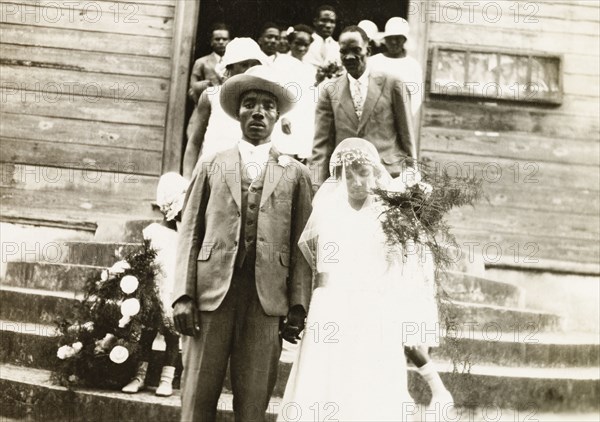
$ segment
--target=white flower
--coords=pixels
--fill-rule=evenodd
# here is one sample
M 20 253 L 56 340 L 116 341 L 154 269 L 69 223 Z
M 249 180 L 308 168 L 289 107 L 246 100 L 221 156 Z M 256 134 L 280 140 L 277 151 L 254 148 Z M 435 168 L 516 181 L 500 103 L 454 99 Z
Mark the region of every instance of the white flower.
M 72 344 L 72 347 L 75 352 L 75 353 L 79 353 L 82 349 L 83 348 L 83 344 L 80 342 L 76 342 Z
M 294 159 L 291 157 L 287 155 L 283 155 L 283 154 L 278 157 L 278 164 L 283 167 L 287 167 L 289 165 L 294 163 Z
M 89 321 L 85 323 L 84 323 L 82 327 L 85 330 L 89 332 L 92 332 L 94 328 L 94 322 L 90 321 Z
M 386 190 L 398 193 L 404 193 L 406 190 L 406 185 L 404 181 L 403 181 L 401 177 L 399 177 L 392 179 L 392 180 L 388 185 L 386 189 Z
M 101 277 L 100 277 L 102 282 L 104 282 L 108 280 L 109 278 L 109 270 L 107 269 L 103 269 L 101 273 Z
M 117 341 L 116 337 L 112 334 L 111 333 L 107 333 L 103 339 L 96 342 L 97 346 L 104 350 L 107 350 L 112 347 L 113 344 Z
M 114 347 L 111 351 L 109 356 L 111 361 L 115 363 L 120 364 L 124 362 L 128 359 L 129 355 L 127 348 L 118 345 Z
M 67 359 L 74 356 L 76 353 L 72 346 L 64 345 L 57 350 L 57 357 L 62 360 Z
M 167 221 L 172 221 L 179 213 L 182 210 L 185 199 L 186 192 L 182 192 L 179 196 L 174 199 L 165 209 L 161 208 L 164 214 Z
M 419 181 L 417 184 L 417 187 L 427 196 L 429 196 L 433 190 L 433 187 L 429 184 L 428 183 Z
M 120 286 L 123 292 L 127 294 L 131 294 L 132 293 L 137 289 L 139 285 L 139 281 L 138 280 L 135 276 L 131 275 L 127 275 L 122 278 L 122 279 L 120 283 Z
M 107 271 L 112 274 L 120 274 L 127 270 L 131 268 L 129 263 L 124 260 L 122 260 L 117 262 Z
M 181 210 L 183 206 L 186 192 L 189 186 L 189 181 L 176 172 L 171 172 L 163 175 L 159 180 L 157 188 L 157 193 L 156 204 L 164 215 L 167 221 L 173 220 Z
M 422 177 L 420 171 L 417 169 L 410 167 L 403 172 L 400 176 L 405 183 L 408 188 L 412 187 L 421 181 Z
M 131 320 L 131 316 L 127 315 L 125 315 L 119 320 L 118 324 L 119 328 L 124 328 Z
M 130 298 L 123 301 L 121 305 L 121 314 L 124 316 L 134 316 L 138 314 L 140 310 L 140 303 L 138 299 L 134 298 Z

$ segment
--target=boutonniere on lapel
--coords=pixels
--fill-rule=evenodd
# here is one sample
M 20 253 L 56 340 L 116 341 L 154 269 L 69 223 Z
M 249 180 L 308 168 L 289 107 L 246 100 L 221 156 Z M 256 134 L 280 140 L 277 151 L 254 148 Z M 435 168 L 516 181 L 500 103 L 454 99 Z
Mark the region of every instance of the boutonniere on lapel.
M 278 156 L 277 161 L 279 165 L 285 168 L 286 167 L 294 163 L 294 159 L 291 157 L 287 155 L 282 154 Z

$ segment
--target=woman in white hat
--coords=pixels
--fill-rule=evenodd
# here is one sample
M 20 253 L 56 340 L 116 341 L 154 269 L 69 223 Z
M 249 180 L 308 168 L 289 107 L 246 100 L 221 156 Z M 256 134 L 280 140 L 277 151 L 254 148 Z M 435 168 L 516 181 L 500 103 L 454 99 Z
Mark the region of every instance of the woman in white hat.
M 242 137 L 239 123 L 224 112 L 219 101 L 221 86 L 207 88 L 201 95 L 197 107 L 198 117 L 193 128 L 185 150 L 183 164 L 183 176 L 190 180 L 198 158 L 202 155 L 208 155 L 231 148 Z M 219 70 L 224 73 L 224 79 L 243 73 L 248 69 L 254 66 L 267 63 L 267 58 L 255 41 L 249 38 L 235 38 L 227 46 Z
M 411 94 L 411 102 L 413 117 L 417 114 L 421 106 L 423 94 L 423 87 L 422 66 L 413 58 L 408 56 L 405 45 L 409 37 L 409 24 L 405 19 L 398 17 L 392 17 L 387 22 L 385 26 L 384 39 L 387 49 L 386 53 L 382 53 L 372 56 L 369 60 L 369 66 L 374 69 L 393 74 L 397 76 L 407 84 L 409 93 Z

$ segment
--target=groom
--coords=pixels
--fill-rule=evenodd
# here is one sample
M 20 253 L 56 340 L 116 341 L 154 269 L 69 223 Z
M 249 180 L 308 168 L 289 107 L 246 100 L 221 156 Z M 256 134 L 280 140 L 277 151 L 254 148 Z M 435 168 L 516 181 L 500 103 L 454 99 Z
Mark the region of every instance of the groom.
M 271 144 L 270 136 L 279 115 L 288 112 L 293 106 L 292 95 L 276 82 L 271 70 L 264 66 L 256 66 L 244 74 L 232 77 L 222 85 L 220 101 L 225 112 L 240 122 L 243 135 L 238 146 L 199 161 L 186 200 L 178 245 L 176 274 L 174 290 L 174 327 L 184 335 L 182 391 L 182 421 L 214 421 L 228 362 L 230 366 L 235 421 L 263 421 L 277 377 L 277 369 L 282 346 L 281 337 L 294 343 L 303 329 L 311 293 L 311 269 L 296 245 L 311 211 L 312 188 L 308 169 L 290 157 L 280 155 Z

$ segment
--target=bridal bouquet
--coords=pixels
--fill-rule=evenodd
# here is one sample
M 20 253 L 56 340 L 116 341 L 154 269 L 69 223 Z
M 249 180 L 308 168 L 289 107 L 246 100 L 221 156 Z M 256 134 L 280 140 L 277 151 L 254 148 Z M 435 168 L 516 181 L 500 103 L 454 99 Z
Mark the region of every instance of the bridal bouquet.
M 163 313 L 155 278 L 160 270 L 155 262 L 156 253 L 147 240 L 144 245 L 128 254 L 125 258 L 86 281 L 84 288 L 84 297 L 75 310 L 73 318 L 63 318 L 58 321 L 59 341 L 57 352 L 58 364 L 54 373 L 54 379 L 64 386 L 83 386 L 107 388 L 122 387 L 130 378 L 134 370 L 139 350 L 138 342 L 143 328 L 164 330 Z
M 389 244 L 393 246 L 399 244 L 405 249 L 410 242 L 420 243 L 428 247 L 432 252 L 436 268 L 446 268 L 453 262 L 447 246 L 457 246 L 455 238 L 450 231 L 450 227 L 446 219 L 447 214 L 452 208 L 475 204 L 483 195 L 482 180 L 471 176 L 451 176 L 445 168 L 440 169 L 427 163 L 418 163 L 418 170 L 409 169 L 392 182 L 388 189 L 376 189 L 375 193 L 383 204 L 382 227 Z

